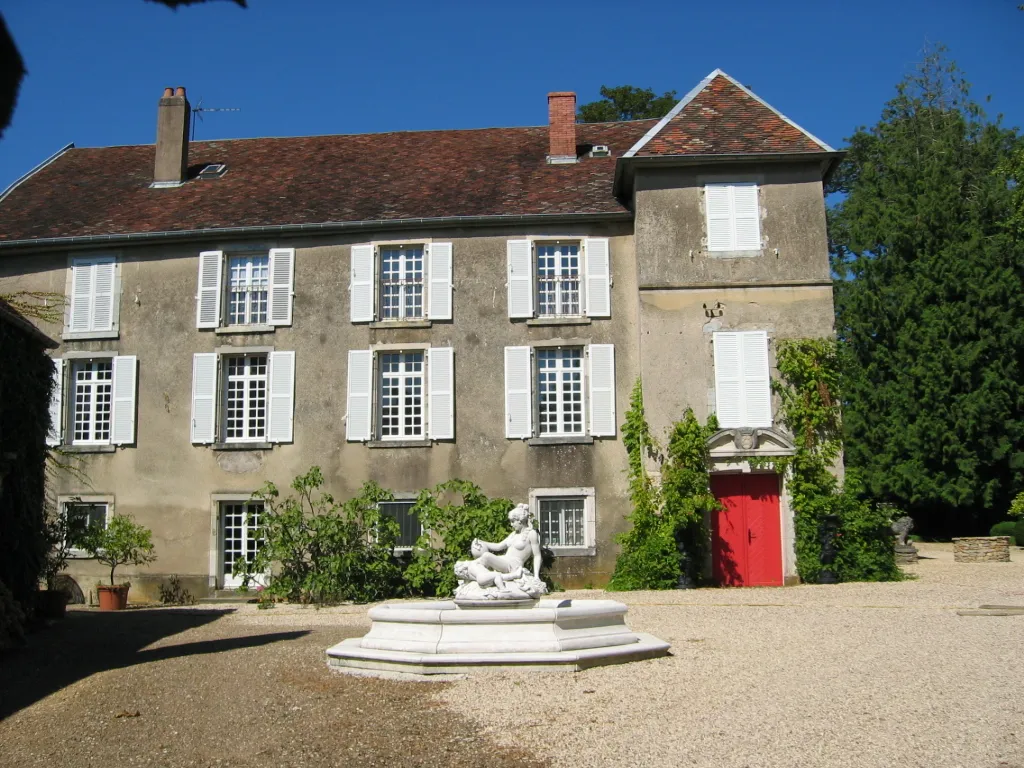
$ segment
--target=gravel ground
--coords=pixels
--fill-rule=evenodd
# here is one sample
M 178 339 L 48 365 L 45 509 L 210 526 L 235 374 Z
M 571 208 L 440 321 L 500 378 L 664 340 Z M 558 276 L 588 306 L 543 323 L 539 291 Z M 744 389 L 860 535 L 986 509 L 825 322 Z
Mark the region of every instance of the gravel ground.
M 1024 551 L 1017 549 L 1012 564 L 954 564 L 948 545 L 919 545 L 926 558 L 913 570 L 919 578 L 901 583 L 614 594 L 593 590 L 566 593 L 570 598 L 615 598 L 630 604 L 629 625 L 672 642 L 672 657 L 570 674 L 484 673 L 453 683 L 408 683 L 347 676 L 326 670 L 324 649 L 369 628 L 365 605 L 324 609 L 138 609 L 112 615 L 82 609 L 34 636 L 30 649 L 0 659 L 0 766 L 474 766 L 703 766 L 728 767 L 821 766 L 1024 767 L 1024 674 L 1021 663 L 1024 617 L 957 616 L 956 609 L 989 604 L 1024 605 Z

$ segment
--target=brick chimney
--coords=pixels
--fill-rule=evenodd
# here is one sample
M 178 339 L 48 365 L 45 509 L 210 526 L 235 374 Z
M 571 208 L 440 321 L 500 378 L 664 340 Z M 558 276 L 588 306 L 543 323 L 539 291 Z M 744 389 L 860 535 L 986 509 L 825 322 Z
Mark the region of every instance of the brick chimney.
M 548 94 L 549 120 L 549 152 L 547 158 L 548 162 L 553 164 L 572 163 L 577 162 L 576 147 L 576 94 L 572 92 L 553 92 Z
M 180 185 L 186 180 L 189 136 L 190 106 L 183 87 L 178 87 L 173 92 L 171 88 L 165 88 L 163 96 L 159 101 L 153 187 L 171 187 Z

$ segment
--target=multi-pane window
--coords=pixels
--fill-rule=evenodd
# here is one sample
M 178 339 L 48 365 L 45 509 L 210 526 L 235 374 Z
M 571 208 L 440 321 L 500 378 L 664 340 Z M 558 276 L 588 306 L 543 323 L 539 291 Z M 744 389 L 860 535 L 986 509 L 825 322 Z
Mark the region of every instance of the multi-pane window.
M 111 434 L 112 388 L 112 360 L 104 360 L 76 362 L 72 368 L 73 406 L 73 443 L 88 444 L 109 443 Z
M 106 527 L 108 504 L 104 502 L 68 502 L 63 505 L 66 523 L 66 534 L 69 547 L 78 550 L 82 549 L 82 543 L 87 531 L 94 527 Z
M 424 352 L 410 352 L 387 353 L 379 355 L 379 422 L 381 439 L 386 440 L 420 439 L 424 438 Z
M 537 316 L 572 316 L 581 314 L 580 292 L 581 276 L 579 244 L 537 244 Z
M 381 513 L 396 520 L 399 526 L 399 534 L 395 545 L 396 549 L 408 549 L 412 548 L 422 532 L 422 526 L 417 516 L 411 512 L 415 502 L 411 500 L 396 500 L 394 501 L 383 501 L 379 503 L 379 509 Z
M 225 586 L 239 586 L 242 579 L 234 574 L 235 562 L 242 560 L 251 562 L 263 542 L 259 528 L 263 511 L 263 502 L 225 502 L 221 504 L 222 536 L 222 578 Z
M 226 442 L 236 442 L 262 440 L 266 438 L 267 411 L 267 354 L 224 357 L 225 404 L 224 409 L 224 438 Z
M 380 253 L 380 273 L 381 317 L 386 320 L 419 319 L 424 318 L 424 249 L 422 245 L 381 246 Z
M 585 532 L 585 499 L 581 497 L 565 498 L 542 497 L 538 501 L 541 543 L 547 547 L 586 547 Z
M 536 353 L 538 413 L 538 434 L 551 436 L 582 434 L 584 430 L 583 397 L 583 350 L 579 348 L 560 348 L 556 349 L 538 349 Z
M 228 283 L 227 287 L 228 311 L 227 325 L 266 324 L 268 320 L 269 256 L 265 255 L 231 256 L 228 261 Z

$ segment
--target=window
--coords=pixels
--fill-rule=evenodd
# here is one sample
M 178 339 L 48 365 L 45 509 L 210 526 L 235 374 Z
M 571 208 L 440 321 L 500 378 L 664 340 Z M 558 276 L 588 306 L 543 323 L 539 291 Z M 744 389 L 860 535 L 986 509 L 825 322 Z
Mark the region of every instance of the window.
M 400 532 L 395 547 L 396 551 L 410 551 L 422 533 L 422 525 L 416 515 L 411 512 L 415 502 L 414 500 L 379 501 L 378 507 L 381 513 L 395 520 L 399 525 Z
M 226 256 L 223 251 L 200 252 L 197 301 L 197 328 L 202 329 L 289 326 L 292 321 L 292 310 L 295 252 L 293 248 L 273 248 L 266 252 L 230 254 Z
M 542 488 L 530 490 L 530 505 L 540 537 L 542 547 L 550 549 L 558 556 L 591 555 L 596 554 L 596 513 L 594 488 Z
M 47 436 L 48 445 L 55 446 L 64 443 L 74 446 L 88 447 L 131 444 L 135 442 L 137 360 L 135 356 L 115 356 L 106 357 L 55 359 L 54 379 L 50 405 L 50 429 Z
M 509 318 L 549 318 L 610 317 L 610 261 L 609 240 L 605 238 L 584 238 L 552 241 L 536 240 L 511 240 L 507 241 L 508 293 Z
M 717 183 L 705 185 L 705 200 L 707 231 L 707 249 L 712 252 L 721 251 L 743 251 L 760 250 L 761 246 L 758 186 L 753 183 L 737 183 L 723 184 Z
M 593 344 L 588 346 L 542 347 L 505 347 L 505 404 L 506 438 L 554 438 L 616 435 L 616 423 L 614 346 L 609 344 Z
M 109 502 L 105 501 L 83 500 L 78 498 L 62 502 L 62 507 L 66 522 L 66 532 L 69 549 L 76 555 L 84 554 L 83 540 L 88 530 L 94 527 L 106 527 L 109 513 Z
M 225 588 L 236 588 L 242 586 L 243 578 L 234 573 L 235 563 L 239 561 L 251 561 L 264 542 L 260 532 L 261 519 L 264 509 L 263 502 L 226 501 L 220 503 L 221 535 L 221 582 Z
M 117 265 L 114 256 L 91 256 L 71 259 L 69 293 L 64 338 L 116 338 L 118 334 L 119 285 L 117 279 Z
M 767 332 L 763 331 L 717 332 L 713 334 L 716 404 L 716 412 L 719 424 L 723 428 L 748 427 L 772 427 L 772 415 Z
M 291 351 L 239 350 L 228 353 L 200 353 L 193 356 L 193 372 L 191 441 L 195 444 L 289 443 L 293 437 L 295 353 Z
M 373 441 L 392 442 L 454 439 L 454 361 L 452 348 L 435 347 L 427 349 L 350 350 L 348 357 L 348 375 L 346 437 L 350 441 Z
M 429 243 L 365 244 L 353 245 L 350 254 L 350 318 L 353 323 L 381 321 L 394 322 L 425 320 L 450 320 L 452 316 L 452 243 Z

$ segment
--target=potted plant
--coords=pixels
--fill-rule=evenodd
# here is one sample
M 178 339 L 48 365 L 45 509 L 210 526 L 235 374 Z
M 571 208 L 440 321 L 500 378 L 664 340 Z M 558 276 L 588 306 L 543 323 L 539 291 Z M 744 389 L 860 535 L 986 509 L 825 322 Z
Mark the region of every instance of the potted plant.
M 89 530 L 84 539 L 85 548 L 98 561 L 110 567 L 110 585 L 98 585 L 99 603 L 100 610 L 120 610 L 126 607 L 130 583 L 115 584 L 114 579 L 116 566 L 124 564 L 141 565 L 153 562 L 156 558 L 152 552 L 154 547 L 151 541 L 151 530 L 138 524 L 129 516 L 115 514 L 109 521 L 106 527 L 96 527 Z
M 65 615 L 68 596 L 66 592 L 58 587 L 58 578 L 65 568 L 73 545 L 82 538 L 85 532 L 83 521 L 77 518 L 69 520 L 67 514 L 48 505 L 45 526 L 45 535 L 48 547 L 44 561 L 43 574 L 47 590 L 36 593 L 36 612 L 43 618 L 61 618 Z

